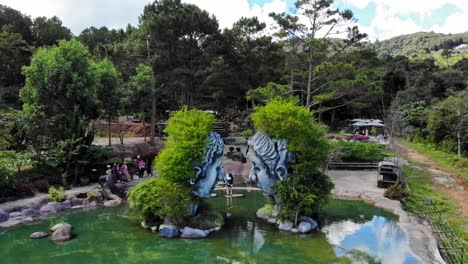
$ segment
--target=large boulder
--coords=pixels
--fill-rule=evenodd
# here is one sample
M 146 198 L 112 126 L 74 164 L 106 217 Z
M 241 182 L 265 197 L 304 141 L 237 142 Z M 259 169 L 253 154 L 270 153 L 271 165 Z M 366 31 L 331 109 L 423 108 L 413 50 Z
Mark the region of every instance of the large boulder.
M 83 203 L 84 199 L 82 198 L 72 198 L 70 201 L 72 207 L 76 206 L 80 206 L 84 204 Z
M 298 231 L 301 233 L 307 233 L 311 231 L 312 229 L 312 225 L 308 222 L 300 222 L 299 226 L 298 227 Z
M 70 226 L 63 226 L 57 229 L 52 233 L 51 240 L 55 242 L 63 242 L 71 240 L 73 237 L 72 231 L 72 227 Z
M 8 228 L 16 226 L 22 223 L 22 221 L 12 219 L 8 219 L 10 220 L 0 223 L 0 228 Z
M 121 204 L 121 199 L 117 200 L 109 200 L 104 202 L 104 207 L 115 207 Z
M 51 202 L 47 203 L 47 205 L 53 207 L 57 212 L 63 210 L 64 208 L 61 202 Z
M 61 205 L 62 210 L 68 209 L 72 207 L 71 202 L 70 200 L 66 200 L 62 202 Z
M 279 224 L 279 229 L 285 231 L 290 231 L 293 227 L 293 223 L 291 221 L 287 220 L 283 221 L 282 220 Z
M 55 208 L 55 207 L 48 205 L 44 205 L 46 206 L 41 207 L 39 211 L 41 215 L 47 215 L 56 213 L 58 211 Z
M 59 229 L 60 228 L 64 227 L 68 227 L 73 228 L 71 224 L 65 222 L 61 222 L 61 223 L 56 224 L 49 229 L 53 232 Z
M 103 203 L 102 199 L 96 196 L 91 196 L 87 198 L 83 201 L 83 207 L 90 207 L 99 206 L 103 205 Z
M 44 238 L 48 236 L 49 236 L 49 234 L 45 232 L 36 232 L 30 235 L 31 240 L 32 239 L 39 239 Z
M 210 231 L 203 230 L 187 227 L 185 227 L 182 231 L 181 237 L 184 238 L 204 238 L 208 236 L 209 232 Z
M 0 223 L 2 223 L 8 220 L 10 216 L 9 217 L 9 213 L 1 209 L 0 210 Z
M 53 226 L 50 230 L 53 232 L 51 238 L 52 241 L 57 242 L 63 242 L 71 240 L 73 237 L 72 229 L 73 229 L 72 225 L 69 224 L 65 222 L 63 222 Z
M 162 237 L 171 238 L 178 237 L 179 235 L 179 230 L 176 226 L 169 224 L 163 224 L 159 226 L 159 235 Z
M 12 219 L 24 218 L 24 216 L 20 213 L 22 212 L 16 211 L 12 212 L 11 212 L 9 216 L 11 220 Z
M 311 230 L 315 230 L 318 226 L 318 222 L 313 219 L 309 217 L 305 216 L 300 216 L 299 219 L 300 222 L 308 222 L 311 226 Z

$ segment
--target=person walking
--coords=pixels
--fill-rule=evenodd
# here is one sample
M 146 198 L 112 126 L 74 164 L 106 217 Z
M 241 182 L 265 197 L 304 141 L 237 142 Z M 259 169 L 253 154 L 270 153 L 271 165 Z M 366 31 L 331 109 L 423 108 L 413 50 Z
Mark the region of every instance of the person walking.
M 150 158 L 148 158 L 146 163 L 146 167 L 147 173 L 149 176 L 153 176 L 152 163 L 152 159 Z
M 145 171 L 146 165 L 143 159 L 141 158 L 140 158 L 137 163 L 137 166 L 139 170 L 139 177 L 140 179 L 144 177 L 144 173 Z M 138 157 L 140 157 L 139 155 Z

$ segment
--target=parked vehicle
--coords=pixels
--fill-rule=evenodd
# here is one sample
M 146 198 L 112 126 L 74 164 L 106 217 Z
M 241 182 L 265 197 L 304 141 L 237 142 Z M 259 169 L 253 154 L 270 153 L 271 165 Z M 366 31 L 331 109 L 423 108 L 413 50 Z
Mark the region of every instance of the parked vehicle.
M 378 163 L 378 167 L 377 186 L 381 188 L 386 188 L 393 185 L 397 183 L 400 183 L 402 178 L 401 175 L 401 171 L 399 167 L 399 166 L 392 162 L 388 161 L 382 161 Z

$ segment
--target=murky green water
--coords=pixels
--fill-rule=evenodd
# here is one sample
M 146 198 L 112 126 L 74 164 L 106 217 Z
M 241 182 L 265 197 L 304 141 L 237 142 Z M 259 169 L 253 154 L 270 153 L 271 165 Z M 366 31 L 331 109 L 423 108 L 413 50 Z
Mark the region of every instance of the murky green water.
M 100 210 L 72 213 L 32 225 L 19 227 L 0 234 L 0 263 L 78 263 L 82 264 L 101 263 L 357 263 L 419 263 L 409 251 L 404 234 L 396 223 L 394 218 L 384 211 L 358 201 L 344 201 L 332 200 L 320 217 L 322 228 L 309 235 L 291 235 L 278 232 L 275 227 L 255 218 L 255 211 L 264 204 L 264 197 L 259 193 L 246 193 L 246 197 L 233 199 L 231 204 L 224 198 L 213 198 L 210 202 L 212 206 L 230 216 L 221 232 L 212 234 L 205 240 L 163 239 L 154 234 L 139 227 L 138 221 L 126 214 L 126 207 L 108 208 Z M 55 244 L 48 239 L 34 240 L 29 239 L 30 234 L 37 231 L 45 231 L 52 225 L 65 220 L 75 226 L 76 239 L 63 244 Z

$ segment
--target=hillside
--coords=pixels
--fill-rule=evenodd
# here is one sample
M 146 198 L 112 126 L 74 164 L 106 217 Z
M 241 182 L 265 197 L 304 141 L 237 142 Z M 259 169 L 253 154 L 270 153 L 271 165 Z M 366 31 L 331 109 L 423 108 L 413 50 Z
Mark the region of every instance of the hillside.
M 461 44 L 468 44 L 468 32 L 456 34 L 447 34 L 428 32 L 419 32 L 411 34 L 398 36 L 384 41 L 376 41 L 374 44 L 376 50 L 379 54 L 384 55 L 396 56 L 401 55 L 411 58 L 419 57 L 421 53 L 436 53 L 443 49 L 453 49 Z

